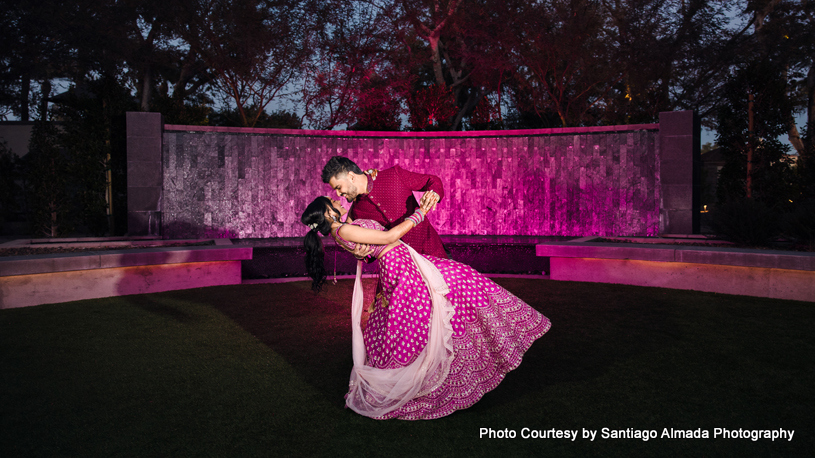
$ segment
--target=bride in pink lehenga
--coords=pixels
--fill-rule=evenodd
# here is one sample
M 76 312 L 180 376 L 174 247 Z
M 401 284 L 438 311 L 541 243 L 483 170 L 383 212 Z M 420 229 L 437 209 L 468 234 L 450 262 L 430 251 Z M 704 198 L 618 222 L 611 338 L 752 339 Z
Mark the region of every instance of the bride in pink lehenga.
M 318 291 L 325 281 L 324 252 L 320 235 L 330 235 L 346 250 L 353 251 L 357 243 L 372 245 L 373 251 L 369 256 L 377 260 L 379 267 L 379 289 L 364 331 L 361 325 L 363 302 L 360 261 L 352 299 L 353 366 L 345 405 L 360 414 L 377 419 L 396 418 L 410 420 L 438 418 L 473 405 L 487 392 L 497 387 L 507 373 L 519 366 L 523 355 L 533 342 L 550 329 L 549 320 L 520 299 L 468 266 L 453 260 L 421 255 L 399 239 L 422 220 L 431 207 L 426 205 L 387 232 L 377 221 L 359 220 L 346 224 L 339 221 L 346 212 L 339 202 L 319 196 L 304 211 L 300 221 L 311 228 L 305 238 L 308 272 L 313 280 L 312 288 Z

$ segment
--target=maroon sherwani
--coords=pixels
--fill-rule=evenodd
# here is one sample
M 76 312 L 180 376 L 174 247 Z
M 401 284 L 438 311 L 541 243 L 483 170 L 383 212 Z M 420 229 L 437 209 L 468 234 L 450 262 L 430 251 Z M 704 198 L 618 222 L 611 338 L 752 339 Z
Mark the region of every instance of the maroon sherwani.
M 401 223 L 420 206 L 411 192 L 424 192 L 432 190 L 443 199 L 444 193 L 442 183 L 438 176 L 415 173 L 407 171 L 398 166 L 379 171 L 375 180 L 368 176 L 370 193 L 366 194 L 360 194 L 350 209 L 349 216 L 353 219 L 370 219 L 378 222 L 389 229 Z M 444 258 L 448 258 L 438 234 L 426 218 L 423 222 L 403 236 L 402 240 L 421 254 Z

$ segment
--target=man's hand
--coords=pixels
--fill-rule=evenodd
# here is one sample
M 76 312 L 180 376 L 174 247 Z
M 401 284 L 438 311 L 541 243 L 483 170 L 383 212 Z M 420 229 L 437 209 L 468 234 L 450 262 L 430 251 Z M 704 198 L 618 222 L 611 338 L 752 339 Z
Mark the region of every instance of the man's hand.
M 435 209 L 436 204 L 440 201 L 440 196 L 435 192 L 431 190 L 424 193 L 420 201 L 420 205 L 425 212 Z
M 357 243 L 352 253 L 359 260 L 363 260 L 367 256 L 372 253 L 373 253 L 374 249 L 370 245 Z

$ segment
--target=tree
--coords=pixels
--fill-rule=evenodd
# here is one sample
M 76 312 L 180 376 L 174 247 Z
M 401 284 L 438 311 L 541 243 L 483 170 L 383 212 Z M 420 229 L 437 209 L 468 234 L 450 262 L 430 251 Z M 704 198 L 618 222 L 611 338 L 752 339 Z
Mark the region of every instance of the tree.
M 68 24 L 61 15 L 61 3 L 49 0 L 37 1 L 24 0 L 4 6 L 0 12 L 0 38 L 4 44 L 0 49 L 0 105 L 3 109 L 3 119 L 13 115 L 26 122 L 31 118 L 31 109 L 39 104 L 35 97 L 36 87 L 41 83 L 66 74 L 73 59 L 68 44 L 61 38 L 68 33 Z
M 414 61 L 419 64 L 423 58 L 426 63 L 418 65 L 419 76 L 413 83 L 412 94 L 436 92 L 442 94 L 441 88 L 448 87 L 457 109 L 448 119 L 439 119 L 439 124 L 451 130 L 459 130 L 482 102 L 486 103 L 488 97 L 495 93 L 500 104 L 503 83 L 510 73 L 513 65 L 511 56 L 518 51 L 512 48 L 513 42 L 508 39 L 510 32 L 521 17 L 519 5 L 525 2 L 492 2 L 487 0 L 405 1 L 396 2 L 403 18 L 412 28 L 412 33 L 426 43 L 426 49 L 413 51 Z M 420 103 L 425 98 L 413 96 L 412 100 Z M 434 103 L 444 107 L 445 101 L 440 99 Z M 411 112 L 423 110 L 419 108 L 411 108 Z
M 718 201 L 723 202 L 746 197 L 759 200 L 771 206 L 786 204 L 792 197 L 792 175 L 787 154 L 789 147 L 780 143 L 777 138 L 787 130 L 787 115 L 789 111 L 789 100 L 785 96 L 786 86 L 780 69 L 771 62 L 764 60 L 758 60 L 740 67 L 724 87 L 724 102 L 720 107 L 718 117 L 718 130 L 717 143 L 721 146 L 726 162 L 719 175 Z
M 595 124 L 589 118 L 591 109 L 604 101 L 614 84 L 622 79 L 620 69 L 606 63 L 614 60 L 612 50 L 608 45 L 611 40 L 605 34 L 602 11 L 596 2 L 579 0 L 575 1 L 559 1 L 531 4 L 523 9 L 522 22 L 517 29 L 513 44 L 518 53 L 518 62 L 512 90 L 514 101 L 522 111 L 533 111 L 543 119 L 545 111 L 555 113 L 560 121 L 560 126 L 590 125 Z
M 330 130 L 341 125 L 350 126 L 356 124 L 355 112 L 362 94 L 363 80 L 375 73 L 382 61 L 382 49 L 387 46 L 376 33 L 376 15 L 364 4 L 341 0 L 325 3 L 326 7 L 312 14 L 318 17 L 310 45 L 312 52 L 304 67 L 301 104 L 304 110 L 304 117 L 315 129 Z
M 34 124 L 28 154 L 26 158 L 27 166 L 24 173 L 32 224 L 34 233 L 48 237 L 55 237 L 71 231 L 71 218 L 67 188 L 70 162 L 65 153 L 60 147 L 58 138 L 59 134 L 57 128 L 43 116 Z
M 807 78 L 812 65 L 811 46 L 815 38 L 811 29 L 805 26 L 812 8 L 807 2 L 792 2 L 780 0 L 758 0 L 745 3 L 742 15 L 750 18 L 744 29 L 753 28 L 753 33 L 746 38 L 733 74 L 724 89 L 725 103 L 721 104 L 718 129 L 729 161 L 722 171 L 723 182 L 720 197 L 738 195 L 739 185 L 743 186 L 745 196 L 758 198 L 774 204 L 800 200 L 795 194 L 786 154 L 789 149 L 777 141 L 778 137 L 786 133 L 790 143 L 799 152 L 799 190 L 807 189 L 808 150 L 805 140 L 808 136 L 801 138 L 794 120 L 794 113 L 803 109 L 811 111 L 808 95 Z
M 8 147 L 6 141 L 0 142 L 0 170 L 4 170 L 0 177 L 0 223 L 6 221 L 15 213 L 19 211 L 19 204 L 18 199 L 20 195 L 20 190 L 17 182 L 19 178 L 19 160 Z
M 459 110 L 455 103 L 452 90 L 446 86 L 439 86 L 434 84 L 426 88 L 422 88 L 415 93 L 410 104 L 410 120 L 413 130 L 441 130 L 450 128 L 450 122 Z
M 260 0 L 242 1 L 220 0 L 199 0 L 187 6 L 186 15 L 188 22 L 184 37 L 212 70 L 215 75 L 211 82 L 213 87 L 227 104 L 237 109 L 242 126 L 254 127 L 269 104 L 282 95 L 285 88 L 300 72 L 308 52 L 307 39 L 308 27 L 300 27 L 307 23 L 301 3 L 282 0 Z
M 728 18 L 730 2 L 718 0 L 691 0 L 680 2 L 645 0 L 602 0 L 607 20 L 605 27 L 616 51 L 612 62 L 621 68 L 622 78 L 611 93 L 603 113 L 604 123 L 613 124 L 655 122 L 660 112 L 693 109 L 705 122 L 711 118 L 720 99 L 720 89 L 743 41 L 743 30 L 733 30 Z
M 127 183 L 126 162 L 127 158 L 125 112 L 138 110 L 138 105 L 122 82 L 108 77 L 87 82 L 60 98 L 55 111 L 63 121 L 63 129 L 58 139 L 68 160 L 70 177 L 67 189 L 73 214 L 77 223 L 81 223 L 85 230 L 96 235 L 123 233 L 126 227 L 126 195 Z
M 787 117 L 788 137 L 790 143 L 799 155 L 807 156 L 809 152 L 795 122 L 794 116 L 796 112 L 807 112 L 807 137 L 813 138 L 811 129 L 815 126 L 815 60 L 812 51 L 815 36 L 815 1 L 802 1 L 763 0 L 751 2 L 745 10 L 745 14 L 754 14 L 755 32 L 753 42 L 756 50 L 781 69 L 781 77 L 787 86 L 786 97 L 789 101 Z
M 525 118 L 524 124 L 530 124 L 529 117 L 532 113 L 539 118 L 538 126 L 597 125 L 656 122 L 659 112 L 694 108 L 707 122 L 717 103 L 719 89 L 734 61 L 734 52 L 742 42 L 738 33 L 732 33 L 727 25 L 727 2 L 704 0 L 673 2 L 662 0 L 554 0 L 521 4 L 511 39 L 515 58 L 512 68 L 517 70 L 506 84 L 515 113 L 513 123 Z
M 416 120 L 425 118 L 415 114 L 424 110 L 429 102 L 427 96 L 432 93 L 437 95 L 451 93 L 455 110 L 445 115 L 449 119 L 436 119 L 437 128 L 460 130 L 481 101 L 495 92 L 499 101 L 502 78 L 508 73 L 508 50 L 502 46 L 503 41 L 495 36 L 503 34 L 508 22 L 506 4 L 481 0 L 362 0 L 375 14 L 370 22 L 374 27 L 368 36 L 376 37 L 376 47 L 370 47 L 371 52 L 366 54 L 368 61 L 360 61 L 363 65 L 373 62 L 362 69 L 362 74 L 378 84 L 388 86 L 389 92 L 400 99 L 404 108 Z M 354 79 L 357 89 L 364 81 L 361 76 Z M 356 92 L 357 100 L 367 98 L 367 93 Z M 424 129 L 426 123 L 422 122 L 411 129 Z M 435 100 L 440 106 L 447 104 L 442 100 Z M 350 72 L 344 72 L 345 77 L 351 76 Z

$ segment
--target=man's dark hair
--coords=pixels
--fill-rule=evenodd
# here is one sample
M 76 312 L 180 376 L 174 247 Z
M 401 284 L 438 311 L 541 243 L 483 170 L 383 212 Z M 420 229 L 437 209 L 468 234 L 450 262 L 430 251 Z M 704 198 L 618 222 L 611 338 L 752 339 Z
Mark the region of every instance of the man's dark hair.
M 356 163 L 345 157 L 339 156 L 333 156 L 323 168 L 321 178 L 324 183 L 329 183 L 330 179 L 349 172 L 353 172 L 356 174 L 362 174 L 363 172 Z

